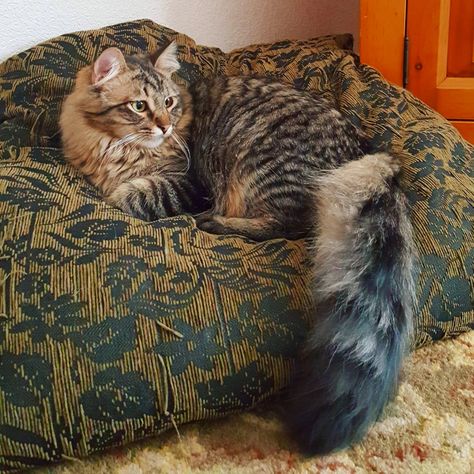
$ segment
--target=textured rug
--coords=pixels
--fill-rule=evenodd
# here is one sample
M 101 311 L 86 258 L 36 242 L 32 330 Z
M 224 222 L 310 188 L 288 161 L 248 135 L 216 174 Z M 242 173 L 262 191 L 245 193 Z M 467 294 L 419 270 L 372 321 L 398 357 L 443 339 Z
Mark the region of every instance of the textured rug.
M 474 331 L 418 350 L 406 366 L 403 383 L 396 401 L 387 409 L 384 419 L 374 426 L 363 443 L 354 448 L 328 457 L 307 459 L 300 456 L 274 413 L 262 408 L 254 412 L 237 415 L 213 422 L 191 424 L 181 428 L 179 438 L 176 432 L 112 451 L 105 455 L 67 463 L 52 469 L 35 470 L 35 474 L 83 474 L 208 473 L 363 473 L 467 474 L 474 471 Z

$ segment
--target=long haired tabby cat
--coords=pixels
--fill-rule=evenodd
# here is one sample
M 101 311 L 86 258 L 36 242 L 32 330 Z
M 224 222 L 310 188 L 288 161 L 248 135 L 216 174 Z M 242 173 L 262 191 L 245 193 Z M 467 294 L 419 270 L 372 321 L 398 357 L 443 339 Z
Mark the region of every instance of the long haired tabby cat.
M 305 451 L 321 454 L 348 446 L 363 436 L 395 392 L 402 359 L 408 345 L 412 324 L 414 246 L 404 198 L 397 184 L 398 162 L 387 154 L 362 155 L 357 130 L 321 97 L 270 79 L 246 77 L 220 77 L 195 84 L 189 91 L 175 85 L 170 75 L 179 68 L 175 42 L 153 56 L 124 56 L 116 47 L 105 50 L 95 62 L 78 73 L 75 89 L 64 103 L 60 122 L 65 153 L 69 161 L 100 189 L 107 201 L 138 218 L 150 220 L 185 212 L 203 212 L 203 195 L 211 208 L 197 216 L 198 226 L 212 233 L 237 233 L 257 240 L 311 236 L 314 267 L 314 325 L 306 343 L 291 390 L 289 422 Z

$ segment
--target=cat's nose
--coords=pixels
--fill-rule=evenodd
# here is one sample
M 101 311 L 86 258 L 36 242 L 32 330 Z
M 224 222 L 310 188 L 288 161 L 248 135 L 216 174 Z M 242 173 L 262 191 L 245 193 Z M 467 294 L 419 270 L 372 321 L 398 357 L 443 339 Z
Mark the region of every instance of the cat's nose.
M 162 132 L 164 135 L 169 130 L 171 126 L 170 122 L 169 117 L 165 116 L 157 116 L 154 121 L 156 125 Z
M 171 126 L 171 124 L 162 124 L 158 123 L 157 126 L 163 133 L 164 134 L 166 134 L 170 128 Z

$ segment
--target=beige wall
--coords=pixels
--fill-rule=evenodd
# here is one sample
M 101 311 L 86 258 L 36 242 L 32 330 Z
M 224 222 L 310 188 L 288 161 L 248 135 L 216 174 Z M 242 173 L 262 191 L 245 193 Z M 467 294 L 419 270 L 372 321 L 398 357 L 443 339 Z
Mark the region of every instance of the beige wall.
M 346 32 L 358 33 L 358 0 L 137 0 L 2 0 L 0 20 L 0 60 L 52 37 L 68 32 L 99 27 L 133 19 L 148 18 L 189 35 L 200 43 L 219 47 L 226 50 L 252 43 L 289 38 L 305 38 L 329 33 Z

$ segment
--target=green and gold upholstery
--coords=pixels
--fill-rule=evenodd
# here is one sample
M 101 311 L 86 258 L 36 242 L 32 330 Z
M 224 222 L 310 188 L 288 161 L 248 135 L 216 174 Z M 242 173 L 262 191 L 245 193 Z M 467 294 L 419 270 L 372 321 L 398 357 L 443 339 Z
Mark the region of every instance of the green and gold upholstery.
M 63 160 L 58 129 L 58 116 L 62 100 L 71 90 L 77 70 L 90 62 L 107 46 L 117 46 L 129 53 L 151 50 L 175 37 L 183 65 L 176 79 L 185 83 L 207 76 L 222 74 L 272 74 L 303 88 L 322 92 L 368 134 L 374 151 L 387 150 L 403 159 L 402 185 L 408 197 L 420 258 L 416 336 L 417 346 L 465 331 L 473 326 L 474 208 L 474 148 L 445 120 L 407 92 L 387 83 L 376 70 L 359 64 L 347 35 L 252 46 L 225 54 L 218 49 L 199 46 L 189 38 L 147 20 L 60 36 L 11 58 L 0 65 L 0 471 L 5 472 L 85 455 L 148 436 L 189 421 L 209 419 L 250 407 L 278 392 L 289 380 L 297 351 L 307 331 L 310 305 L 308 264 L 303 242 L 271 241 L 257 244 L 236 236 L 213 236 L 197 230 L 191 217 L 181 216 L 147 224 L 105 204 L 94 189 Z

